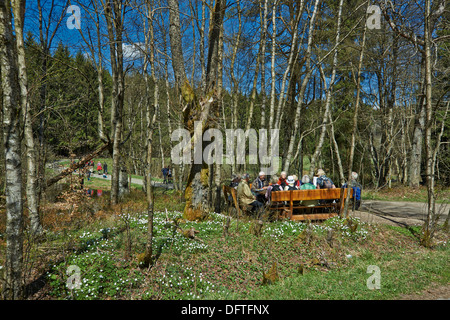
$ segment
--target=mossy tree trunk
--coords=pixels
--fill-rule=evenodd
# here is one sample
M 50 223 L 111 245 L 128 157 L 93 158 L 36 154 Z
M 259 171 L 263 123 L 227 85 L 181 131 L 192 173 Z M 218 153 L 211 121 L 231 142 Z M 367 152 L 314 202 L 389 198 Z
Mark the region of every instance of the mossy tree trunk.
M 203 134 L 207 129 L 214 126 L 213 124 L 219 119 L 219 100 L 217 96 L 218 88 L 219 64 L 221 63 L 220 54 L 220 38 L 226 5 L 226 0 L 217 0 L 211 15 L 208 52 L 206 74 L 206 85 L 203 99 L 198 99 L 189 84 L 185 82 L 182 88 L 182 95 L 186 104 L 187 104 L 183 114 L 185 127 L 191 134 L 193 144 L 202 139 Z M 209 176 L 211 174 L 208 166 L 203 156 L 203 152 L 209 143 L 203 141 L 201 150 L 202 154 L 202 161 L 192 163 L 185 191 L 185 198 L 186 202 L 184 212 L 184 218 L 190 220 L 202 219 L 211 209 L 208 200 L 208 195 L 211 187 Z M 201 128 L 194 127 L 196 122 L 201 125 Z

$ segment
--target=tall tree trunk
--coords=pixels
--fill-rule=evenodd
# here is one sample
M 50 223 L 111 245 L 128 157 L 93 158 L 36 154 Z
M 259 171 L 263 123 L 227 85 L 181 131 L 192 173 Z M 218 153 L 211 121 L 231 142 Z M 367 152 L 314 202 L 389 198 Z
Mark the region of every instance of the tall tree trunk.
M 180 89 L 181 87 L 187 79 L 184 64 L 184 60 L 182 48 L 181 26 L 180 22 L 179 5 L 178 0 L 168 0 L 170 26 L 169 29 L 170 44 L 172 57 L 172 65 L 174 70 L 175 82 Z
M 361 88 L 361 82 L 362 64 L 364 56 L 366 37 L 367 25 L 368 24 L 364 23 L 364 28 L 358 67 L 358 71 L 356 87 L 357 92 L 356 97 L 354 114 L 353 119 L 353 125 L 351 141 L 350 149 L 350 153 L 348 167 L 348 185 L 347 192 L 344 205 L 344 210 L 342 214 L 344 217 L 348 217 L 348 212 L 350 197 L 350 182 L 352 179 L 353 162 L 354 158 L 354 152 L 356 143 L 356 139 L 358 120 L 358 115 L 360 102 Z
M 224 42 L 224 30 L 223 25 L 221 27 L 218 47 L 219 45 L 218 56 L 218 64 L 217 93 L 218 104 L 217 111 L 218 109 L 217 116 L 216 128 L 219 129 L 219 116 L 222 109 L 223 111 L 223 98 L 222 94 L 223 86 L 223 64 Z M 216 162 L 214 165 L 214 186 L 215 190 L 214 205 L 214 212 L 219 213 L 221 212 L 221 196 L 222 192 L 221 185 L 221 179 L 222 165 Z
M 333 59 L 333 64 L 331 77 L 329 87 L 326 86 L 326 81 L 324 73 L 322 67 L 319 65 L 322 77 L 322 81 L 326 91 L 326 96 L 325 109 L 322 121 L 321 131 L 317 145 L 313 154 L 310 161 L 310 176 L 313 176 L 316 168 L 316 163 L 320 155 L 326 131 L 326 124 L 331 118 L 330 112 L 332 91 L 334 84 L 336 73 L 338 54 L 338 50 L 337 46 L 339 45 L 340 37 L 340 30 L 341 22 L 342 8 L 343 2 L 341 0 L 339 4 L 338 19 L 335 40 L 335 47 Z
M 16 35 L 17 57 L 19 72 L 19 81 L 21 96 L 21 103 L 22 115 L 24 119 L 24 134 L 26 150 L 27 174 L 26 190 L 27 208 L 29 213 L 31 232 L 34 236 L 41 234 L 43 230 L 40 219 L 39 212 L 39 206 L 37 194 L 36 165 L 36 156 L 31 117 L 31 109 L 30 101 L 28 97 L 28 80 L 26 66 L 26 60 L 24 47 L 23 28 L 24 24 L 25 4 L 25 0 L 13 0 L 14 23 L 14 27 Z
M 431 1 L 429 0 L 425 0 L 424 33 L 425 68 L 425 75 L 426 115 L 425 136 L 426 158 L 426 165 L 427 199 L 427 215 L 424 227 L 423 241 L 424 245 L 429 246 L 432 242 L 434 231 L 433 224 L 435 221 L 435 216 L 436 212 L 435 203 L 434 185 L 435 181 L 434 175 L 435 161 L 436 157 L 433 157 L 432 130 L 433 111 L 432 100 L 432 77 L 431 54 L 431 32 L 432 32 L 430 19 Z
M 300 91 L 298 97 L 297 106 L 295 114 L 294 122 L 294 126 L 287 150 L 287 154 L 285 159 L 285 163 L 283 167 L 284 171 L 288 172 L 292 158 L 295 142 L 296 137 L 299 130 L 300 125 L 300 121 L 301 111 L 303 107 L 303 100 L 307 85 L 309 81 L 310 77 L 312 73 L 312 68 L 310 67 L 312 46 L 314 30 L 315 19 L 317 15 L 319 8 L 319 0 L 315 0 L 314 9 L 311 16 L 309 26 L 307 46 L 306 50 L 305 59 L 306 72 L 301 84 Z M 298 13 L 301 15 L 301 12 Z
M 260 35 L 261 47 L 261 53 L 259 57 L 260 58 L 258 62 L 261 66 L 260 65 L 261 75 L 261 82 L 260 80 L 261 88 L 262 99 L 261 106 L 261 128 L 266 128 L 266 90 L 265 73 L 266 65 L 265 67 L 266 46 L 267 20 L 268 0 L 264 0 L 263 10 L 260 9 L 260 25 L 261 31 Z
M 276 30 L 277 32 L 276 24 L 276 11 L 278 3 L 278 0 L 275 0 L 272 7 L 272 24 L 271 47 L 271 91 L 270 106 L 269 125 L 269 129 L 274 129 L 275 114 L 274 116 L 275 111 L 276 85 L 276 74 L 275 70 L 276 50 Z
M 3 286 L 2 295 L 5 299 L 18 299 L 22 298 L 23 288 L 23 275 L 22 271 L 23 261 L 23 204 L 22 199 L 21 148 L 19 119 L 20 111 L 20 89 L 18 86 L 18 70 L 12 26 L 11 7 L 9 1 L 4 0 L 0 0 L 0 68 L 2 93 L 3 127 L 3 138 L 5 158 L 6 202 L 6 246 L 4 282 Z
M 206 75 L 206 89 L 204 93 L 205 97 L 199 102 L 192 89 L 187 83 L 183 87 L 183 96 L 187 104 L 184 114 L 184 120 L 185 128 L 189 130 L 193 136 L 194 143 L 202 140 L 203 132 L 210 127 L 215 120 L 219 118 L 218 111 L 217 88 L 217 78 L 219 70 L 220 56 L 219 57 L 220 45 L 220 37 L 226 5 L 226 0 L 217 0 L 211 17 L 209 37 L 208 56 Z M 194 155 L 194 162 L 191 166 L 185 192 L 186 205 L 184 211 L 184 217 L 189 220 L 200 219 L 209 211 L 208 197 L 209 187 L 209 177 L 210 173 L 206 162 L 203 156 L 203 152 L 208 144 L 203 141 L 201 150 L 202 156 L 201 162 L 195 162 L 196 158 Z M 201 128 L 195 127 L 196 122 Z
M 111 191 L 110 195 L 112 204 L 116 204 L 119 202 L 120 184 L 121 158 L 120 152 L 121 148 L 122 131 L 123 123 L 124 89 L 123 49 L 122 42 L 123 32 L 123 17 L 126 10 L 126 5 L 120 1 L 115 1 L 107 0 L 103 3 L 104 9 L 104 13 L 107 26 L 108 36 L 110 51 L 110 56 L 112 76 L 112 93 L 111 116 L 111 136 L 113 137 L 111 187 Z
M 206 1 L 202 1 L 202 8 L 201 23 L 201 27 L 199 28 L 200 42 L 200 47 L 199 45 L 200 53 L 201 75 L 201 86 L 202 90 L 205 90 L 206 86 L 206 74 L 205 53 L 205 36 L 206 14 Z
M 241 35 L 242 27 L 240 3 L 238 0 L 236 4 L 237 5 L 238 23 L 238 31 L 235 39 L 233 43 L 233 49 L 232 54 L 230 60 L 230 75 L 232 86 L 232 121 L 231 126 L 233 130 L 238 128 L 239 92 L 239 83 L 234 72 L 235 68 L 235 62 L 240 44 Z M 234 173 L 238 170 L 234 159 L 229 159 L 232 161 L 231 164 L 232 172 Z M 232 153 L 235 153 L 234 149 Z
M 147 186 L 146 193 L 148 208 L 147 207 L 148 217 L 148 230 L 146 250 L 146 262 L 150 263 L 152 259 L 153 233 L 154 200 L 153 187 L 151 182 L 152 160 L 152 156 L 153 136 L 155 124 L 159 110 L 159 86 L 156 77 L 155 66 L 156 68 L 155 59 L 154 37 L 153 24 L 153 19 L 152 8 L 149 2 L 147 2 L 148 22 L 148 36 L 146 33 L 145 42 L 146 52 L 149 52 L 150 56 L 150 60 L 149 62 L 145 56 L 144 70 L 146 86 L 146 108 L 147 130 L 147 151 L 145 176 L 147 180 Z M 150 95 L 149 90 L 149 85 L 147 73 L 147 66 L 148 62 L 150 63 L 151 71 L 151 76 L 154 88 L 153 97 L 154 99 L 153 104 L 154 106 L 153 115 L 151 115 L 151 104 L 149 100 Z
M 408 179 L 408 185 L 415 188 L 419 187 L 421 179 L 421 164 L 422 160 L 423 138 L 425 127 L 425 86 L 423 82 L 422 82 L 419 100 L 418 105 L 418 111 L 414 117 L 414 126 L 412 146 L 410 155 L 410 159 Z M 425 57 L 422 57 L 421 71 L 420 77 L 424 77 L 425 71 Z
M 299 23 L 303 13 L 304 4 L 304 0 L 301 0 L 299 6 L 298 12 L 292 25 L 292 40 L 289 52 L 288 62 L 282 79 L 281 85 L 281 89 L 279 97 L 278 106 L 276 112 L 274 127 L 279 129 L 281 124 L 282 114 L 284 111 L 285 104 L 287 99 L 285 97 L 286 93 L 285 92 L 286 84 L 288 75 L 291 73 L 297 60 L 298 52 L 297 48 L 298 34 L 298 29 Z M 292 76 L 289 80 L 288 89 L 291 85 Z

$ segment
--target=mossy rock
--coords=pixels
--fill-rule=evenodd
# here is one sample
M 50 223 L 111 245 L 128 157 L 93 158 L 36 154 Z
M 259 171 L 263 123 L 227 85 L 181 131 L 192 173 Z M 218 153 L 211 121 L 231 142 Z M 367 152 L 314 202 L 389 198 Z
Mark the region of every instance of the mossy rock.
M 262 284 L 265 285 L 267 284 L 268 285 L 276 283 L 279 279 L 279 276 L 277 270 L 277 263 L 275 262 L 273 262 L 273 264 L 271 268 L 269 270 L 267 274 L 263 271 L 263 277 Z
M 137 255 L 138 266 L 141 268 L 147 268 L 151 265 L 152 261 L 151 256 L 146 252 L 142 253 L 141 253 Z
M 263 223 L 261 220 L 257 220 L 252 223 L 249 228 L 249 233 L 254 235 L 256 236 L 260 236 L 262 233 L 263 227 Z

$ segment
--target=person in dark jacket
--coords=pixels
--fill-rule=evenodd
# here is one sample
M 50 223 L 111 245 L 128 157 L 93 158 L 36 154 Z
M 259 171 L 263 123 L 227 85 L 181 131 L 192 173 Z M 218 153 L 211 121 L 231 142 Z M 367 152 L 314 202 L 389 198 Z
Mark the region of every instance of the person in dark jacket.
M 163 182 L 165 185 L 168 181 L 168 175 L 169 169 L 167 167 L 163 167 L 165 168 L 162 168 L 163 178 L 164 178 Z

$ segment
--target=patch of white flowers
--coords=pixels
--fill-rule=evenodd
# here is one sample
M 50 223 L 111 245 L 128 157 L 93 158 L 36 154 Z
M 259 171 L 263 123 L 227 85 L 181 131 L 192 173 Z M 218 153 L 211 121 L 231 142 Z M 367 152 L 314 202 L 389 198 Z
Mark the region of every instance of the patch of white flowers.
M 161 290 L 165 293 L 165 295 L 175 299 L 202 299 L 205 295 L 213 293 L 226 293 L 215 285 L 215 284 L 204 278 L 203 272 L 197 273 L 190 267 L 185 267 L 182 265 L 176 266 L 184 271 L 174 274 L 167 272 L 156 280 L 159 285 Z M 170 264 L 171 268 L 176 265 Z

